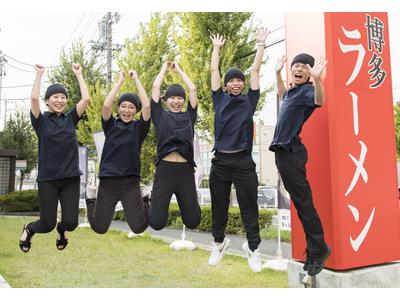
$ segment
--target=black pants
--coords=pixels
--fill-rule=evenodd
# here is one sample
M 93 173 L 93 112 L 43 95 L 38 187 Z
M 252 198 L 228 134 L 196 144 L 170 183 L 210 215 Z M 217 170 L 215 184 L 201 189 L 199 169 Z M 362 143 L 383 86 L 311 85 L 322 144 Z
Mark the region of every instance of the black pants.
M 151 227 L 156 230 L 160 230 L 165 227 L 168 221 L 168 210 L 172 194 L 175 194 L 179 207 L 181 213 L 182 221 L 189 229 L 194 229 L 199 225 L 201 217 L 201 210 L 197 198 L 197 193 L 195 183 L 194 172 L 193 167 L 187 163 L 171 162 L 161 160 L 156 168 L 151 198 L 151 204 L 149 222 Z
M 225 230 L 228 219 L 228 212 L 230 200 L 231 186 L 233 182 L 236 189 L 237 197 L 241 215 L 250 249 L 254 251 L 261 242 L 259 231 L 259 221 L 258 223 L 259 214 L 257 200 L 258 179 L 255 169 L 256 166 L 250 154 L 244 152 L 236 153 L 222 153 L 216 152 L 212 162 L 209 181 L 211 194 L 212 212 L 212 233 L 215 242 L 222 242 L 225 236 Z
M 289 193 L 297 212 L 306 236 L 307 248 L 310 253 L 320 253 L 325 250 L 324 234 L 321 222 L 317 212 L 314 208 L 311 188 L 306 176 L 306 171 L 307 153 L 306 148 L 305 150 L 298 152 L 285 151 L 281 149 L 275 152 L 275 162 L 282 179 L 285 188 Z
M 88 219 L 92 229 L 97 233 L 102 234 L 107 232 L 114 216 L 115 207 L 119 201 L 121 201 L 127 222 L 132 231 L 137 234 L 141 233 L 147 228 L 148 224 L 147 214 L 148 206 L 143 200 L 141 194 L 139 177 L 134 176 L 130 176 L 126 177 L 117 177 L 101 178 L 98 189 L 97 198 L 96 202 L 88 198 L 87 202 Z
M 42 181 L 38 182 L 38 193 L 40 212 L 40 219 L 34 222 L 28 224 L 28 230 L 35 233 L 47 233 L 51 231 L 55 228 L 57 220 L 57 213 L 58 201 L 60 201 L 61 209 L 61 218 L 60 227 L 61 231 L 73 231 L 78 225 L 79 206 L 80 186 L 80 177 L 72 177 L 72 178 L 50 181 Z

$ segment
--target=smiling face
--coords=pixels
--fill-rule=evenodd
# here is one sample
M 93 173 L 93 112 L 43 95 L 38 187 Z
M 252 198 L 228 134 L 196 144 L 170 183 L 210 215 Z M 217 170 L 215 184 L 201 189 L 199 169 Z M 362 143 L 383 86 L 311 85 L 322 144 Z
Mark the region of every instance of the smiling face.
M 226 88 L 229 94 L 231 94 L 235 96 L 240 95 L 243 91 L 244 87 L 244 83 L 241 79 L 237 78 L 233 78 L 226 83 Z
M 169 110 L 170 111 L 176 113 L 181 112 L 183 108 L 184 102 L 185 101 L 183 97 L 179 96 L 170 96 L 166 101 L 167 106 Z
M 62 93 L 58 93 L 51 95 L 47 101 L 46 102 L 48 106 L 49 111 L 58 115 L 60 115 L 65 109 L 67 102 L 67 97 Z
M 308 81 L 310 77 L 310 73 L 308 69 L 305 64 L 299 63 L 295 63 L 292 67 L 291 71 L 292 73 L 293 82 L 297 85 L 303 84 L 304 83 Z
M 123 122 L 128 123 L 132 121 L 137 111 L 136 107 L 132 102 L 126 101 L 122 101 L 118 107 L 118 114 L 120 118 Z

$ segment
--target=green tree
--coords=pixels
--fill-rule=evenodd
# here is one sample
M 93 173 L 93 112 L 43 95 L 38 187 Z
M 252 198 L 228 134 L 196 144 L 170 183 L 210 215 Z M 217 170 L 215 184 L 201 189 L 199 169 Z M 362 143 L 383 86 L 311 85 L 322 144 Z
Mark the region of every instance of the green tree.
M 133 69 L 137 71 L 140 80 L 146 91 L 151 92 L 153 81 L 160 70 L 163 62 L 167 59 L 173 48 L 171 40 L 171 28 L 173 20 L 173 14 L 164 14 L 156 13 L 151 16 L 151 20 L 148 23 L 140 25 L 139 33 L 132 40 L 126 40 L 125 47 L 125 52 L 117 57 L 117 61 L 120 69 L 126 71 Z M 141 155 L 141 173 L 142 181 L 147 184 L 152 181 L 154 172 L 156 155 L 156 138 L 154 126 L 151 125 L 150 131 L 142 146 Z M 136 88 L 131 80 L 126 79 L 123 86 L 121 87 L 120 94 L 129 91 L 137 93 Z M 168 75 L 166 81 L 170 83 L 171 79 Z
M 231 67 L 236 67 L 244 71 L 247 83 L 249 79 L 251 66 L 254 60 L 255 50 L 255 42 L 253 36 L 255 29 L 252 24 L 252 19 L 253 13 L 245 12 L 238 13 L 216 12 L 207 13 L 190 12 L 186 13 L 178 13 L 177 15 L 180 22 L 175 22 L 179 26 L 175 32 L 175 38 L 178 46 L 179 60 L 181 67 L 198 88 L 199 108 L 199 114 L 196 127 L 201 138 L 212 141 L 214 126 L 214 114 L 211 97 L 210 61 L 213 46 L 210 37 L 211 34 L 220 33 L 225 37 L 226 43 L 222 49 L 220 58 L 221 76 Z M 265 101 L 265 95 L 268 90 L 264 90 L 261 95 L 257 110 L 261 109 Z
M 52 83 L 60 83 L 64 85 L 68 91 L 69 97 L 67 105 L 67 110 L 75 105 L 81 98 L 79 85 L 71 68 L 72 63 L 79 63 L 82 67 L 85 81 L 89 89 L 92 100 L 89 106 L 78 125 L 77 132 L 79 144 L 88 146 L 90 155 L 94 155 L 94 143 L 92 135 L 100 126 L 101 107 L 99 111 L 100 102 L 102 105 L 106 91 L 106 80 L 103 72 L 104 64 L 99 63 L 98 55 L 91 51 L 85 51 L 82 42 L 77 42 L 72 44 L 71 48 L 66 53 L 65 49 L 61 54 L 58 67 L 49 72 L 49 81 Z
M 11 119 L 7 121 L 3 130 L 0 134 L 0 147 L 6 149 L 17 149 L 17 160 L 26 160 L 27 166 L 25 170 L 20 170 L 20 183 L 19 190 L 23 189 L 22 188 L 23 180 L 28 177 L 32 170 L 37 164 L 37 139 L 29 120 L 29 118 L 24 114 L 18 111 Z

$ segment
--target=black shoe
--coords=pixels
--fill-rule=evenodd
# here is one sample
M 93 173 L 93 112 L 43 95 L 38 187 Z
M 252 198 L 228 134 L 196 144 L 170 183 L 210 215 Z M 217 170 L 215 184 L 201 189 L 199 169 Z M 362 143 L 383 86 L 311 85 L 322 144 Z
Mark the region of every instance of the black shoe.
M 56 228 L 58 233 L 59 233 L 60 237 L 60 239 L 57 239 L 56 242 L 56 246 L 58 250 L 61 250 L 65 249 L 68 244 L 68 239 L 66 239 L 65 235 L 65 231 L 61 231 L 60 227 L 60 223 L 58 223 Z
M 19 242 L 19 246 L 21 250 L 22 251 L 26 253 L 29 252 L 29 251 L 31 247 L 31 238 L 33 237 L 34 233 L 29 231 L 27 227 L 28 224 L 25 224 L 22 231 L 22 235 L 26 232 L 26 236 L 25 240 L 22 240 L 22 236 Z
M 312 254 L 310 258 L 310 261 L 307 272 L 309 276 L 314 276 L 321 272 L 324 267 L 325 263 L 327 259 L 330 255 L 331 253 L 331 249 L 330 247 L 326 245 L 326 249 L 322 254 Z
M 308 267 L 310 263 L 310 253 L 308 249 L 305 250 L 306 255 L 306 259 L 304 264 L 303 266 L 303 270 L 306 271 L 308 270 Z

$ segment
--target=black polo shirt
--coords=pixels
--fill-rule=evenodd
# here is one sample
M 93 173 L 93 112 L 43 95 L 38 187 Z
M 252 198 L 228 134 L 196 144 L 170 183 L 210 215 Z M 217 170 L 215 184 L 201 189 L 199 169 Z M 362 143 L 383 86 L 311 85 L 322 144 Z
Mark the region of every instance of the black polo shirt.
M 142 117 L 137 121 L 126 123 L 112 116 L 106 121 L 102 118 L 102 125 L 105 136 L 105 142 L 102 153 L 99 177 L 117 177 L 136 176 L 140 178 L 140 152 L 142 144 L 149 131 L 150 124 L 150 120 L 144 121 Z
M 315 87 L 309 82 L 303 84 L 293 87 L 283 94 L 283 98 L 278 117 L 273 140 L 269 148 L 270 151 L 275 151 L 281 148 L 286 151 L 290 151 L 297 152 L 303 150 L 304 146 L 301 141 L 300 135 L 303 125 L 311 115 L 317 106 L 314 101 Z
M 37 135 L 39 148 L 38 171 L 37 181 L 50 181 L 79 176 L 82 174 L 79 168 L 78 143 L 76 133 L 76 126 L 80 119 L 78 115 L 75 107 L 68 112 L 59 116 L 57 114 L 49 112 L 40 113 L 37 120 L 30 111 L 31 123 Z
M 196 167 L 194 160 L 193 142 L 194 136 L 194 127 L 197 117 L 197 105 L 194 110 L 189 102 L 185 112 L 175 113 L 169 111 L 165 111 L 162 106 L 161 100 L 157 103 L 152 98 L 151 105 L 151 117 L 155 126 L 158 144 L 157 145 L 157 164 L 167 155 L 172 152 L 176 151 L 189 162 L 191 166 Z
M 231 151 L 246 150 L 247 153 L 251 153 L 253 144 L 253 134 L 254 130 L 253 126 L 253 117 L 260 95 L 260 90 L 253 90 L 249 89 L 247 94 L 241 94 L 237 96 L 233 96 L 219 88 L 217 91 L 212 91 L 213 104 L 215 115 L 214 120 L 215 138 L 215 142 L 213 150 L 220 151 Z

